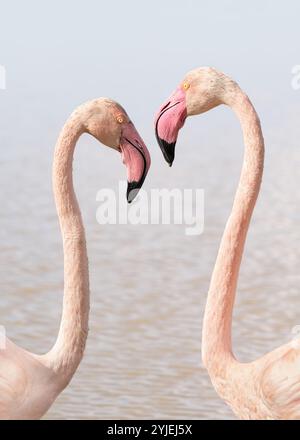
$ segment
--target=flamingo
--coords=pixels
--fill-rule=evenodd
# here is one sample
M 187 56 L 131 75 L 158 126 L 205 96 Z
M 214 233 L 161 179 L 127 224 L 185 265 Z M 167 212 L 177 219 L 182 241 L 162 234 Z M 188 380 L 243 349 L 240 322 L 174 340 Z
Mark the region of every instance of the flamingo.
M 40 355 L 29 352 L 16 345 L 7 338 L 5 342 L 5 349 L 0 349 L 0 419 L 37 419 L 42 417 L 65 387 L 69 384 L 83 356 L 88 332 L 89 302 L 89 284 L 88 263 L 84 229 L 80 211 L 73 187 L 72 168 L 73 154 L 78 138 L 84 133 L 88 133 L 104 144 L 120 152 L 127 169 L 128 184 L 127 198 L 130 203 L 142 185 L 150 165 L 150 155 L 143 141 L 123 108 L 115 102 L 106 98 L 100 98 L 81 105 L 72 113 L 62 129 L 55 148 L 53 167 L 53 188 L 63 241 L 64 257 L 64 292 L 62 316 L 57 340 L 48 353 Z
M 187 116 L 201 114 L 221 104 L 231 107 L 241 124 L 245 147 L 243 165 L 231 212 L 225 227 L 211 279 L 204 316 L 202 335 L 202 361 L 207 370 L 213 385 L 219 396 L 227 402 L 237 416 L 242 419 L 300 419 L 300 345 L 294 340 L 249 363 L 240 363 L 233 354 L 231 335 L 233 307 L 236 293 L 239 271 L 249 224 L 259 191 L 262 177 L 264 160 L 264 141 L 259 118 L 249 98 L 231 78 L 213 68 L 203 67 L 188 72 L 177 88 L 159 110 L 155 119 L 155 127 L 157 140 L 167 162 L 171 167 L 175 154 L 175 146 L 178 134 Z

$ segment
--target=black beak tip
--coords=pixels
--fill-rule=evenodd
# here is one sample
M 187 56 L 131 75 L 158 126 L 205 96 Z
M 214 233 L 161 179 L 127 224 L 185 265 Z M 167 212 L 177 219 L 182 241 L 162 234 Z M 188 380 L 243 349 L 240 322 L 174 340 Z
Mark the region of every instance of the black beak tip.
M 164 157 L 166 161 L 169 165 L 171 167 L 173 163 L 175 155 L 175 151 L 176 141 L 172 143 L 168 143 L 168 142 L 159 137 L 157 137 L 158 142 Z
M 127 195 L 126 193 L 128 203 L 131 203 L 134 199 L 138 193 L 141 187 L 142 186 L 140 182 L 132 181 L 134 182 L 128 182 L 127 191 Z

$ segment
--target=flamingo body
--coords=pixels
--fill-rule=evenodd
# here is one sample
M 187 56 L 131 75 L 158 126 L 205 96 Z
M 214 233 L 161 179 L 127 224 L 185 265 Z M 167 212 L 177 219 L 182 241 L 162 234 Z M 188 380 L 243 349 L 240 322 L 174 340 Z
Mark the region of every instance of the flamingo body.
M 221 104 L 229 106 L 235 113 L 241 125 L 245 147 L 244 159 L 239 182 L 231 212 L 224 230 L 210 284 L 204 317 L 202 337 L 202 359 L 217 393 L 227 402 L 237 416 L 243 419 L 300 419 L 300 347 L 295 340 L 278 348 L 253 362 L 245 363 L 238 362 L 233 353 L 231 337 L 232 313 L 237 287 L 239 271 L 250 221 L 259 191 L 263 172 L 264 156 L 264 141 L 259 118 L 249 98 L 231 78 L 213 68 L 203 67 L 190 71 L 164 104 L 160 107 L 155 120 L 156 137 L 167 161 L 171 166 L 175 155 L 175 146 L 179 130 L 183 125 L 186 117 L 203 113 Z
M 38 419 L 47 411 L 56 398 L 69 383 L 83 357 L 88 331 L 89 303 L 89 276 L 85 234 L 80 211 L 73 187 L 72 169 L 73 155 L 77 140 L 84 133 L 89 133 L 105 145 L 120 152 L 127 169 L 128 183 L 127 200 L 132 201 L 147 175 L 150 164 L 150 155 L 143 141 L 123 108 L 115 102 L 106 98 L 101 98 L 83 104 L 74 111 L 64 126 L 56 144 L 53 165 L 53 188 L 63 241 L 64 259 L 64 292 L 62 316 L 57 340 L 49 352 L 43 355 L 34 354 L 22 349 L 8 339 L 5 340 L 4 349 L 0 349 L 0 419 Z

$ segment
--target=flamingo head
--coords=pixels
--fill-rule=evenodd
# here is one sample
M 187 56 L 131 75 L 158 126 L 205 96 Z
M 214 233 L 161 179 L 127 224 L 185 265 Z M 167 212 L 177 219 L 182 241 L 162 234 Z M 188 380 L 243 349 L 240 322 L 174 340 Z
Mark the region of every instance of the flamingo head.
M 123 162 L 127 169 L 127 178 L 128 182 L 127 191 L 127 199 L 129 203 L 133 200 L 142 186 L 148 172 L 151 161 L 149 152 L 146 146 L 126 112 L 118 103 L 106 98 L 101 98 L 83 105 L 84 119 L 84 131 L 90 134 L 103 144 L 112 148 L 121 153 Z
M 160 108 L 155 117 L 155 131 L 157 140 L 166 161 L 171 166 L 173 162 L 175 154 L 175 147 L 179 131 L 183 126 L 187 116 L 203 113 L 222 103 L 221 97 L 223 81 L 226 76 L 212 68 L 203 67 L 190 71 L 176 89 Z

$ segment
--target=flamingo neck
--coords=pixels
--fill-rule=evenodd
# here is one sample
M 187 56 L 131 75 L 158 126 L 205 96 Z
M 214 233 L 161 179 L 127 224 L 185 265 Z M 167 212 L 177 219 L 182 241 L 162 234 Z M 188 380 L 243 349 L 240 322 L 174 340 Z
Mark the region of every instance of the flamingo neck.
M 88 263 L 84 228 L 78 203 L 74 192 L 72 172 L 73 156 L 77 140 L 84 131 L 83 126 L 78 115 L 71 116 L 64 126 L 56 144 L 53 165 L 53 188 L 62 237 L 64 254 L 64 286 L 63 309 L 58 337 L 54 346 L 47 355 L 51 368 L 69 382 L 82 358 L 86 342 L 88 330 L 89 304 L 89 284 Z
M 231 213 L 229 217 L 223 234 L 211 280 L 205 311 L 202 338 L 202 355 L 203 361 L 208 370 L 215 375 L 222 373 L 229 363 L 234 360 L 231 337 L 232 315 L 240 266 L 249 224 L 259 191 L 263 172 L 264 154 L 264 141 L 258 116 L 248 97 L 247 97 L 236 84 L 230 90 L 223 102 L 231 107 L 239 119 L 242 129 L 245 148 L 242 170 Z

